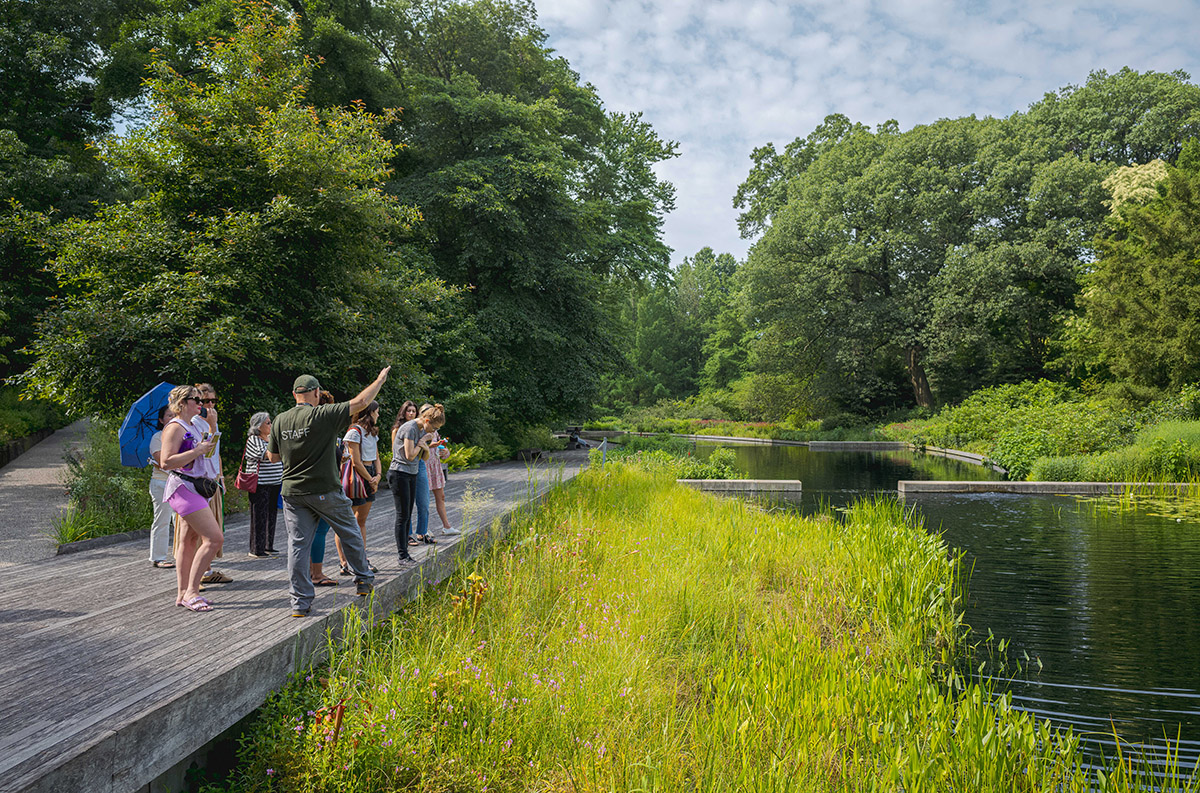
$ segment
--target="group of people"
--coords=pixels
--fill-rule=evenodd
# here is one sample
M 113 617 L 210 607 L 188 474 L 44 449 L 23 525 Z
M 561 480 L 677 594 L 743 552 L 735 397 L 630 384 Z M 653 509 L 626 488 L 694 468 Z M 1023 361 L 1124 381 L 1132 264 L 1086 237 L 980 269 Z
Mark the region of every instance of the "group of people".
M 240 471 L 257 479 L 250 494 L 250 557 L 262 558 L 274 556 L 278 504 L 281 499 L 288 542 L 289 585 L 293 617 L 308 616 L 317 586 L 336 586 L 338 582 L 323 572 L 327 532 L 334 531 L 341 575 L 355 577 L 357 595 L 370 595 L 377 569 L 366 556 L 366 524 L 383 474 L 378 445 L 380 406 L 375 399 L 391 368 L 386 366 L 372 383 L 350 401 L 338 403 L 311 374 L 298 377 L 293 384 L 294 407 L 273 418 L 265 411 L 252 415 Z M 221 494 L 226 484 L 221 465 L 216 393 L 210 384 L 174 387 L 159 415 L 160 432 L 151 439 L 151 496 L 155 506 L 150 558 L 155 567 L 175 567 L 177 580 L 176 605 L 195 612 L 213 611 L 215 603 L 204 595 L 205 584 L 231 582 L 230 576 L 211 568 L 213 560 L 222 554 L 223 538 Z M 403 403 L 392 426 L 392 460 L 387 476 L 395 504 L 395 539 L 401 567 L 412 563 L 411 546 L 437 543 L 429 531 L 429 501 L 432 494 L 444 534 L 458 534 L 447 517 L 444 496 L 447 441 L 438 434 L 446 418 L 442 405 Z M 172 518 L 175 522 L 174 563 L 166 556 Z M 410 531 L 415 507 L 416 532 Z

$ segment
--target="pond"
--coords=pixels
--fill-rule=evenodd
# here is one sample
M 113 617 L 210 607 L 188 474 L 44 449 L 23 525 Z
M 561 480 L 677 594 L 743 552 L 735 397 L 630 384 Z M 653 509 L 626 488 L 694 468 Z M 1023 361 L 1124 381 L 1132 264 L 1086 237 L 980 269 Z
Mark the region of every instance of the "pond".
M 1195 766 L 1200 748 L 1200 529 L 1195 522 L 1138 511 L 1115 514 L 1073 497 L 994 494 L 954 495 L 928 494 L 908 498 L 931 531 L 940 531 L 949 546 L 963 550 L 970 575 L 964 615 L 977 641 L 992 634 L 1009 640 L 1008 667 L 1019 663 L 1024 669 L 1004 682 L 1016 705 L 1082 734 L 1089 756 L 1113 755 L 1113 729 L 1127 742 L 1161 745 L 1164 734 L 1180 739 L 1180 765 Z M 802 480 L 804 493 L 796 508 L 803 512 L 844 505 L 870 493 L 894 494 L 899 479 L 984 479 L 996 476 L 982 467 L 908 452 L 814 452 L 802 447 L 734 446 L 739 466 L 753 478 Z

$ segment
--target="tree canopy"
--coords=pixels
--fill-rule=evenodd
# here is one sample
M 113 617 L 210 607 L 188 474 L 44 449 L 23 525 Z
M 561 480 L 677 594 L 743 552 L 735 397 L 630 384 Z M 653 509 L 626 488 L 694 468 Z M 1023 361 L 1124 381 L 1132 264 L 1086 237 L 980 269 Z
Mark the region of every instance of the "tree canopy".
M 103 206 L 94 217 L 50 225 L 44 215 L 29 219 L 48 235 L 53 268 L 65 295 L 43 318 L 34 344 L 37 361 L 22 378 L 35 393 L 55 398 L 79 411 L 122 414 L 130 399 L 160 380 L 212 380 L 239 405 L 276 404 L 289 392 L 291 379 L 301 371 L 320 372 L 326 384 L 346 391 L 369 379 L 382 363 L 395 364 L 400 383 L 413 378 L 429 311 L 453 303 L 452 292 L 411 266 L 407 240 L 418 213 L 382 191 L 395 147 L 380 134 L 386 119 L 359 108 L 318 109 L 303 102 L 313 63 L 298 50 L 299 29 L 258 8 L 247 7 L 236 35 L 210 43 L 190 77 L 159 61 L 147 83 L 154 110 L 151 124 L 105 144 L 100 158 L 131 187 L 135 197 Z
M 358 235 L 359 275 L 325 261 L 316 247 L 312 275 L 325 288 L 349 278 L 318 312 L 337 339 L 314 353 L 300 339 L 283 345 L 293 326 L 276 318 L 291 313 L 270 284 L 272 310 L 254 315 L 272 341 L 241 334 L 241 321 L 206 329 L 199 339 L 170 350 L 210 374 L 276 352 L 329 365 L 335 349 L 344 346 L 375 356 L 378 344 L 357 344 L 370 321 L 411 339 L 396 359 L 413 363 L 406 386 L 410 395 L 435 394 L 449 405 L 515 425 L 580 414 L 591 406 L 602 374 L 620 363 L 617 324 L 602 306 L 610 287 L 666 272 L 670 252 L 660 238 L 663 219 L 673 206 L 674 188 L 654 174 L 654 164 L 676 155 L 675 144 L 661 140 L 638 113 L 609 113 L 593 88 L 547 47 L 532 4 L 520 0 L 259 4 L 214 0 L 185 4 L 156 0 L 112 0 L 103 34 L 91 34 L 92 61 L 82 73 L 107 105 L 150 117 L 150 124 L 103 150 L 97 169 L 118 168 L 96 216 L 108 231 L 90 223 L 90 212 L 37 214 L 60 205 L 37 201 L 33 182 L 12 189 L 22 202 L 0 228 L 26 254 L 22 272 L 41 275 L 57 305 L 41 325 L 35 368 L 23 381 L 76 406 L 96 404 L 86 382 L 50 374 L 82 354 L 77 339 L 107 337 L 115 347 L 105 354 L 141 357 L 144 344 L 156 372 L 165 365 L 154 322 L 145 317 L 116 328 L 135 301 L 145 316 L 164 290 L 124 303 L 104 334 L 84 306 L 136 289 L 166 260 L 196 282 L 185 315 L 196 320 L 228 288 L 245 289 L 249 282 L 217 275 L 235 253 L 223 234 L 244 240 L 263 280 L 288 280 L 300 258 L 300 239 L 327 241 L 332 222 L 321 217 L 306 190 L 325 190 L 318 167 L 344 167 L 342 148 L 359 151 L 372 162 L 355 164 L 356 187 L 377 202 L 377 222 L 359 219 L 344 232 Z M 288 30 L 289 55 L 304 63 L 302 95 L 281 93 L 286 87 L 225 82 L 222 101 L 212 94 L 228 64 L 215 64 L 253 16 Z M 256 132 L 267 121 L 245 115 L 260 106 L 289 119 L 286 142 L 310 153 L 272 151 Z M 423 272 L 426 283 L 443 284 L 417 309 L 388 290 L 401 273 Z M 123 243 L 139 247 L 142 264 L 132 268 L 97 239 L 83 247 L 87 234 L 109 237 L 124 223 Z M 271 238 L 265 227 L 282 221 L 285 206 L 297 247 L 256 247 L 248 240 Z M 382 271 L 378 302 L 367 311 L 360 274 Z M 55 279 L 43 273 L 46 253 L 27 244 L 34 237 L 52 241 Z M 342 184 L 331 217 L 368 206 L 344 198 L 350 187 Z M 0 134 L 0 165 L 26 151 Z M 349 143 L 346 136 L 369 129 L 379 144 Z M 40 169 L 12 167 L 9 182 L 38 175 Z M 100 124 L 76 130 L 84 140 L 105 132 Z M 93 289 L 110 267 L 115 275 L 104 288 Z M 154 75 L 143 86 L 139 73 L 149 63 Z M 24 316 L 27 325 L 46 308 L 43 303 Z M 195 86 L 202 94 L 186 98 L 179 91 Z M 316 126 L 297 127 L 304 113 Z

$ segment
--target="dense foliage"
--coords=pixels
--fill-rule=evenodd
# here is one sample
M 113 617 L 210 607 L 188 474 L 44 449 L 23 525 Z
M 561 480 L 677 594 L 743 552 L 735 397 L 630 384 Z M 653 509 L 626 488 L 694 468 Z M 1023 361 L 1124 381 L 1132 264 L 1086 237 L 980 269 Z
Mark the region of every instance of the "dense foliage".
M 0 218 L 12 296 L 0 355 L 14 359 L 10 374 L 21 375 L 32 361 L 13 352 L 33 340 L 33 323 L 40 315 L 33 370 L 22 377 L 35 390 L 91 412 L 116 414 L 147 383 L 164 377 L 211 380 L 243 411 L 280 404 L 280 385 L 302 368 L 313 369 L 342 396 L 364 384 L 365 371 L 389 362 L 398 367 L 387 397 L 434 395 L 456 416 L 458 433 L 498 449 L 504 434 L 587 409 L 602 374 L 619 361 L 616 324 L 606 319 L 605 295 L 616 284 L 666 272 L 669 251 L 661 240 L 661 221 L 673 204 L 673 188 L 651 169 L 676 152 L 635 113 L 608 113 L 595 91 L 546 46 L 532 4 L 518 0 L 279 4 L 213 0 L 184 4 L 155 0 L 111 0 L 94 19 L 75 16 L 69 24 L 20 2 L 20 17 L 0 20 L 3 77 L 37 78 L 14 45 L 19 34 L 61 49 L 60 93 L 94 99 L 88 119 L 58 114 L 81 148 L 109 129 L 114 107 L 132 119 L 131 132 L 80 161 L 55 160 L 21 135 L 39 125 L 17 112 L 1 117 L 0 187 L 17 199 Z M 93 174 L 103 183 L 97 206 L 64 213 L 66 185 Z M 285 44 L 252 32 L 255 26 L 288 31 Z
M 746 262 L 721 267 L 721 304 L 696 314 L 692 283 L 713 252 L 701 251 L 668 281 L 657 281 L 623 301 L 632 373 L 615 379 L 599 405 L 607 412 L 636 412 L 657 401 L 671 400 L 695 418 L 785 421 L 798 428 L 813 418 L 835 418 L 844 426 L 915 408 L 925 415 L 987 387 L 1049 378 L 1094 393 L 1113 381 L 1173 390 L 1196 379 L 1196 240 L 1200 230 L 1195 204 L 1200 118 L 1200 88 L 1184 73 L 1122 71 L 1093 73 L 1083 86 L 1069 86 L 1006 118 L 949 118 L 903 131 L 892 121 L 872 129 L 837 113 L 780 151 L 770 143 L 752 152 L 753 167 L 734 198 L 744 236 L 757 239 Z
M 69 423 L 69 418 L 59 404 L 50 401 L 22 399 L 15 388 L 0 388 L 0 445 L 32 435 L 40 431 L 57 429 Z
M 237 35 L 206 50 L 198 75 L 185 76 L 160 61 L 147 84 L 155 110 L 150 125 L 106 144 L 100 157 L 134 189 L 136 197 L 102 206 L 95 217 L 47 226 L 55 273 L 67 292 L 42 320 L 34 347 L 38 360 L 22 378 L 38 394 L 59 399 L 75 410 L 120 416 L 133 398 L 161 380 L 181 382 L 209 379 L 237 405 L 278 405 L 298 371 L 322 372 L 327 385 L 345 393 L 368 382 L 385 361 L 394 364 L 400 384 L 411 379 L 427 314 L 452 297 L 438 282 L 421 276 L 404 241 L 418 214 L 381 190 L 395 148 L 379 132 L 384 119 L 359 108 L 319 110 L 302 101 L 313 64 L 297 48 L 297 25 L 279 25 L 269 14 L 246 15 Z
M 1186 429 L 1200 416 L 1200 390 L 1190 386 L 1169 398 L 1146 402 L 1145 395 L 1118 388 L 1092 396 L 1057 382 L 1039 381 L 981 389 L 958 405 L 944 409 L 930 419 L 905 421 L 884 427 L 884 435 L 916 444 L 963 449 L 987 456 L 1008 471 L 1010 478 L 1092 481 L 1190 480 L 1190 459 L 1200 459 L 1200 444 L 1194 444 L 1195 431 Z

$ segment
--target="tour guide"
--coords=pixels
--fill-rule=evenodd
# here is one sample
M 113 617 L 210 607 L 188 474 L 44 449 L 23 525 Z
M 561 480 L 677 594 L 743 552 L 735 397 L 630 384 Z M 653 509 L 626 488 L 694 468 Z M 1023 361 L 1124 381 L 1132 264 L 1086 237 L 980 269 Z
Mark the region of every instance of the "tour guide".
M 297 405 L 276 417 L 269 436 L 268 457 L 270 462 L 283 462 L 282 491 L 285 523 L 289 538 L 288 561 L 293 617 L 304 617 L 309 614 L 315 593 L 310 571 L 310 552 L 319 518 L 324 518 L 337 534 L 357 584 L 357 595 L 366 596 L 373 591 L 373 576 L 368 566 L 364 542 L 348 498 L 342 490 L 336 456 L 336 441 L 349 425 L 352 415 L 361 411 L 375 399 L 390 370 L 390 366 L 381 370 L 375 381 L 348 402 L 319 405 L 320 382 L 312 375 L 302 375 L 294 381 L 293 394 Z

